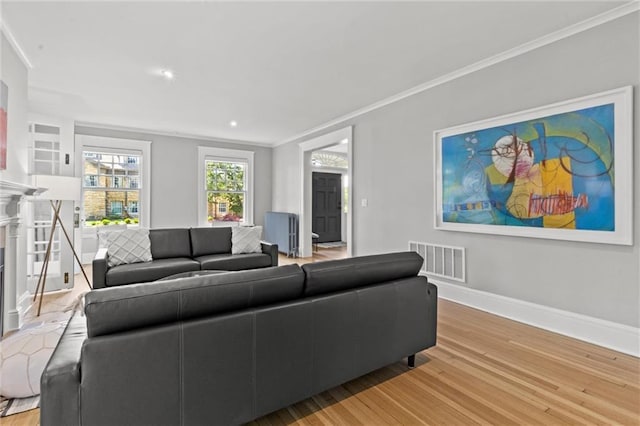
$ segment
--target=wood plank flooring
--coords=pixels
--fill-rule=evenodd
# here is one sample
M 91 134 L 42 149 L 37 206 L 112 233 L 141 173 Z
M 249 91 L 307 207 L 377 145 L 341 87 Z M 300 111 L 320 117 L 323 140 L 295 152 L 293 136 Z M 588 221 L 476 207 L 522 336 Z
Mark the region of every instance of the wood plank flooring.
M 288 257 L 282 254 L 279 255 L 279 265 L 284 265 L 296 263 L 301 265 L 307 263 L 313 263 L 328 260 L 342 259 L 348 257 L 347 252 L 347 247 L 327 248 L 319 247 L 313 251 L 312 257 L 302 258 L 298 258 Z
M 253 425 L 278 425 L 295 423 L 303 425 L 351 424 L 355 425 L 442 424 L 544 424 L 611 424 L 640 425 L 640 359 L 512 321 L 444 300 L 439 300 L 438 345 L 416 356 L 416 368 L 410 371 L 403 362 L 399 362 L 252 422 Z
M 344 425 L 495 424 L 499 425 L 522 424 L 558 425 L 563 424 L 607 424 L 640 425 L 640 359 L 519 323 L 441 299 L 439 303 L 438 344 L 434 347 L 417 355 L 415 369 L 409 370 L 404 362 L 396 363 L 256 420 L 250 425 Z M 38 409 L 33 411 L 0 419 L 1 425 L 36 425 L 40 422 Z M 318 253 L 325 259 L 347 255 L 345 249 L 321 249 Z M 281 263 L 304 263 L 318 259 L 281 259 Z

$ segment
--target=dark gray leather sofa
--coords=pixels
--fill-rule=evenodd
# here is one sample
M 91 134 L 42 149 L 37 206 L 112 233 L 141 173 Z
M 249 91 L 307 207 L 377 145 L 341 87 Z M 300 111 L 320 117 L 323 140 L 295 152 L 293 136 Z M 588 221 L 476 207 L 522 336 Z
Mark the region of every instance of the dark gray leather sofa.
M 149 234 L 153 261 L 128 264 L 109 267 L 107 249 L 99 249 L 93 261 L 93 289 L 152 281 L 179 273 L 202 270 L 220 270 L 233 271 L 278 266 L 278 245 L 262 242 L 262 253 L 232 254 L 232 229 L 228 227 L 210 228 L 150 229 Z
M 243 423 L 284 407 L 406 357 L 412 362 L 414 354 L 436 344 L 437 288 L 417 273 L 423 258 L 412 252 L 362 257 L 303 265 L 291 265 L 95 290 L 85 295 L 85 316 L 77 312 L 71 319 L 41 378 L 41 425 L 229 425 Z

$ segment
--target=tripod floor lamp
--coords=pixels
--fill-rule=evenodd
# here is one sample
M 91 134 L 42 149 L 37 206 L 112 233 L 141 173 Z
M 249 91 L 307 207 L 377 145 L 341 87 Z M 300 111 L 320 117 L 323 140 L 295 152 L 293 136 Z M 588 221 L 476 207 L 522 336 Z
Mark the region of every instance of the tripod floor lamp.
M 76 177 L 41 175 L 36 175 L 34 180 L 37 187 L 46 188 L 46 190 L 34 198 L 38 200 L 48 200 L 53 210 L 53 217 L 43 263 L 41 269 L 33 300 L 35 302 L 39 291 L 40 297 L 38 307 L 37 316 L 40 315 L 43 297 L 46 283 L 46 279 L 51 258 L 55 232 L 59 226 L 83 274 L 89 288 L 91 288 L 90 282 L 80 260 L 65 226 L 61 219 L 60 213 L 63 201 L 80 201 L 81 195 L 81 179 Z

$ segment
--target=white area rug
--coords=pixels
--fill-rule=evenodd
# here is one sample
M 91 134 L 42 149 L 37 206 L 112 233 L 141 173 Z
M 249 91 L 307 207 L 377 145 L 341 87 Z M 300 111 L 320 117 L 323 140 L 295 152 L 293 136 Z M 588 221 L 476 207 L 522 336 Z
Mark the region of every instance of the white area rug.
M 17 331 L 0 341 L 0 394 L 6 398 L 25 398 L 40 394 L 40 379 L 45 367 L 51 356 L 70 317 L 70 312 L 46 313 L 31 322 L 26 324 Z
M 37 395 L 32 397 L 18 399 L 18 398 L 7 400 L 0 402 L 0 410 L 1 412 L 0 417 L 4 417 L 30 410 L 35 409 L 39 407 L 40 397 L 41 396 Z

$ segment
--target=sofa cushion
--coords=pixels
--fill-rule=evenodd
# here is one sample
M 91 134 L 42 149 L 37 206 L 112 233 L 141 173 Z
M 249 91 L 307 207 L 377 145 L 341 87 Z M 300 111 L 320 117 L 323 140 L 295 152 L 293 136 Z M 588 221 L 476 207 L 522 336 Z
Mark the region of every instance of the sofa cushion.
M 230 227 L 210 227 L 206 228 L 192 228 L 189 230 L 191 238 L 192 252 L 192 256 L 195 257 L 207 255 L 211 254 L 230 253 L 232 248 L 231 244 L 232 232 Z
M 423 258 L 415 252 L 400 252 L 387 254 L 366 256 L 307 264 L 301 266 L 305 274 L 305 295 L 309 296 L 337 291 L 340 291 L 417 275 L 423 263 Z
M 185 229 L 151 229 L 149 234 L 151 243 L 151 251 L 153 259 L 162 259 L 182 257 L 191 257 L 191 246 L 189 229 L 183 228 Z
M 220 254 L 196 257 L 195 260 L 199 262 L 202 270 L 217 270 L 236 271 L 240 270 L 262 268 L 272 266 L 272 260 L 270 254 L 258 253 L 250 253 L 248 254 L 238 254 L 234 255 L 228 254 Z
M 128 264 L 115 266 L 109 269 L 106 274 L 106 286 L 117 286 L 125 284 L 153 281 L 171 275 L 179 273 L 200 270 L 200 265 L 197 261 L 187 258 L 173 258 L 171 259 L 155 259 L 150 262 Z
M 262 226 L 255 226 L 253 227 L 236 227 L 232 228 L 232 254 L 255 253 L 261 253 L 261 248 Z
M 121 231 L 111 232 L 106 235 L 106 244 L 108 255 L 108 265 L 111 267 L 118 265 L 141 262 L 148 262 L 152 260 L 150 245 L 149 229 L 127 229 Z
M 304 274 L 298 265 L 287 266 L 226 273 L 101 289 L 89 292 L 85 297 L 85 310 L 89 337 L 110 334 L 117 332 L 201 317 L 296 299 L 302 295 L 304 280 Z

